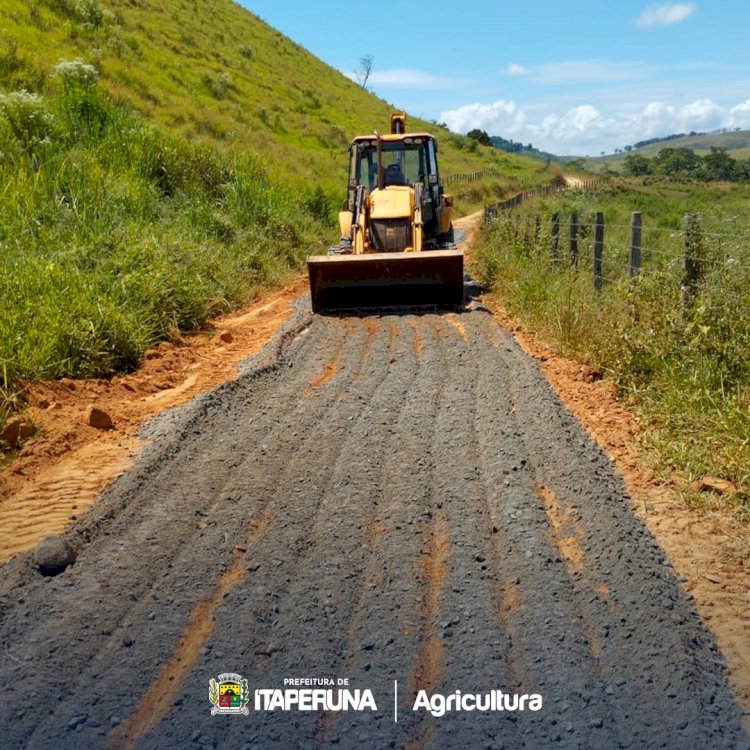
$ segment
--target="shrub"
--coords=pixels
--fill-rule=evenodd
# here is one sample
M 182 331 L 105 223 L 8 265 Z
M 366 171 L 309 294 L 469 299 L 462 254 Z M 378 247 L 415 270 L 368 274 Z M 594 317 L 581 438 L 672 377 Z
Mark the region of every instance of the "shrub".
M 5 80 L 11 75 L 23 68 L 24 62 L 18 53 L 18 43 L 16 39 L 12 37 L 5 37 L 3 34 L 2 41 L 2 47 L 0 47 L 0 73 Z
M 342 126 L 334 124 L 330 126 L 330 139 L 334 144 L 343 146 L 347 145 L 348 141 L 346 131 Z
M 65 89 L 85 88 L 89 88 L 96 85 L 98 78 L 98 72 L 93 65 L 86 64 L 77 59 L 73 61 L 60 60 L 55 67 L 55 73 L 62 81 Z
M 331 201 L 319 184 L 315 189 L 309 192 L 305 199 L 305 207 L 310 214 L 323 223 L 329 223 L 331 216 Z
M 53 10 L 81 24 L 90 29 L 97 28 L 113 20 L 113 16 L 111 12 L 102 8 L 97 0 L 45 0 L 46 4 Z
M 34 152 L 39 146 L 50 144 L 55 132 L 55 120 L 52 114 L 47 108 L 42 97 L 25 91 L 19 91 L 0 96 L 0 112 L 7 123 L 13 136 L 24 149 Z
M 223 99 L 227 97 L 231 84 L 231 77 L 226 71 L 221 71 L 214 76 L 208 73 L 203 73 L 201 77 L 201 81 L 211 95 L 217 99 Z
M 60 60 L 55 68 L 55 74 L 62 81 L 63 89 L 61 108 L 67 129 L 73 138 L 97 138 L 103 133 L 109 120 L 108 108 L 97 87 L 98 73 L 95 67 L 78 60 L 70 61 Z

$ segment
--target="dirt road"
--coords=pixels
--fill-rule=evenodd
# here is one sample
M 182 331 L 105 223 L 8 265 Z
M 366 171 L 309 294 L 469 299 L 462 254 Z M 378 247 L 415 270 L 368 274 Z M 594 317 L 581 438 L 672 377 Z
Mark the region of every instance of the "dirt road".
M 4 747 L 111 748 L 242 747 L 255 748 L 735 748 L 749 746 L 721 671 L 720 655 L 680 588 L 663 555 L 635 516 L 611 464 L 561 405 L 534 364 L 483 308 L 473 303 L 466 312 L 311 318 L 305 300 L 271 345 L 244 365 L 241 377 L 161 417 L 148 427 L 153 441 L 135 467 L 115 482 L 65 536 L 78 551 L 76 563 L 56 577 L 42 578 L 28 554 L 5 564 L 0 585 L 0 721 Z M 255 689 L 283 689 L 287 678 L 347 678 L 351 689 L 371 690 L 378 709 L 340 712 L 256 710 L 251 697 L 249 716 L 211 716 L 207 681 L 225 672 L 238 672 Z M 540 694 L 541 711 L 451 711 L 440 717 L 412 709 L 418 692 Z

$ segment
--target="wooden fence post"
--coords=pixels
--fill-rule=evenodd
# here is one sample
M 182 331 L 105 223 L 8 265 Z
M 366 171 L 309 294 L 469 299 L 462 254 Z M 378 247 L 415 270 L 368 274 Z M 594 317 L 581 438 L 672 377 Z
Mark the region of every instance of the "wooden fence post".
M 594 284 L 597 292 L 601 291 L 603 279 L 602 276 L 602 265 L 604 237 L 604 216 L 602 212 L 597 212 L 595 220 L 594 266 L 593 268 L 594 274 Z
M 559 212 L 553 212 L 551 219 L 551 256 L 554 261 L 558 260 L 559 248 L 560 217 Z
M 639 274 L 641 265 L 641 248 L 642 220 L 641 213 L 636 211 L 631 213 L 630 232 L 629 263 L 629 274 L 631 278 Z
M 530 248 L 530 218 L 528 215 L 525 218 L 524 233 L 523 245 L 524 249 L 524 254 L 528 256 Z
M 535 231 L 534 229 L 535 246 L 538 247 L 540 242 L 541 236 L 542 219 L 540 214 L 537 214 L 535 220 Z
M 684 235 L 684 265 L 683 298 L 686 309 L 691 307 L 695 299 L 704 271 L 705 242 L 701 226 L 701 214 L 686 214 L 683 219 Z
M 578 262 L 578 241 L 577 237 L 578 231 L 578 217 L 577 213 L 572 213 L 570 217 L 569 230 L 569 250 L 571 265 L 577 268 Z

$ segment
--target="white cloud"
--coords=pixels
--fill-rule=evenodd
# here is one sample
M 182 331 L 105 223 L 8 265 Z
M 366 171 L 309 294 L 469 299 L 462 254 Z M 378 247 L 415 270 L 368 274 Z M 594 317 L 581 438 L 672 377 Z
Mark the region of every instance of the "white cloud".
M 570 109 L 562 116 L 554 114 L 546 116 L 540 125 L 530 125 L 529 130 L 534 134 L 540 136 L 544 139 L 563 144 L 570 141 L 592 143 L 597 141 L 618 125 L 615 120 L 605 118 L 595 107 L 588 105 L 580 105 Z
M 750 98 L 744 102 L 733 107 L 730 112 L 729 127 L 733 128 L 738 127 L 745 129 L 750 128 Z
M 630 61 L 610 61 L 598 59 L 591 60 L 578 60 L 549 63 L 536 66 L 530 69 L 534 82 L 549 85 L 575 84 L 582 83 L 596 83 L 634 80 L 646 77 L 649 71 L 642 63 Z
M 440 119 L 455 131 L 465 133 L 474 128 L 483 129 L 490 134 L 532 143 L 539 148 L 559 154 L 594 154 L 603 151 L 611 152 L 616 147 L 653 137 L 658 137 L 680 132 L 709 131 L 721 128 L 750 127 L 750 99 L 731 107 L 720 105 L 710 99 L 701 99 L 678 106 L 656 101 L 647 104 L 633 113 L 607 116 L 589 103 L 567 108 L 563 113 L 547 112 L 535 112 L 536 122 L 531 120 L 529 113 L 512 101 L 500 100 L 491 104 L 475 103 L 440 113 Z
M 636 24 L 642 27 L 663 26 L 669 26 L 683 21 L 690 17 L 695 11 L 696 7 L 694 3 L 675 3 L 677 4 L 652 6 L 646 9 L 636 20 Z
M 680 130 L 711 130 L 721 127 L 726 120 L 726 111 L 710 99 L 701 99 L 682 107 L 677 111 L 678 117 L 678 121 L 681 125 Z
M 368 80 L 368 86 L 388 86 L 402 88 L 411 88 L 436 90 L 457 88 L 464 85 L 463 81 L 454 78 L 434 76 L 419 70 L 407 69 L 391 69 L 389 70 L 374 70 Z M 346 72 L 345 75 L 356 82 L 361 74 L 353 72 Z
M 516 103 L 511 101 L 500 100 L 490 104 L 477 103 L 466 105 L 454 110 L 440 113 L 440 121 L 445 123 L 456 132 L 465 133 L 474 128 L 485 130 L 492 135 L 515 135 L 523 132 L 526 119 L 526 115 L 520 111 Z
M 508 75 L 515 76 L 521 76 L 526 75 L 530 72 L 528 68 L 516 63 L 512 63 L 508 65 L 508 66 L 506 71 Z

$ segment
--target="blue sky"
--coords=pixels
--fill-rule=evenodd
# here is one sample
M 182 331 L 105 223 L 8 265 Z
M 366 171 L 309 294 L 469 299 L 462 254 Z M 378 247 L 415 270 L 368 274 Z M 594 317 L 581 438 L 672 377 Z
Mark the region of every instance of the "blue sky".
M 385 0 L 360 4 L 333 0 L 286 2 L 282 0 L 241 0 L 241 4 L 342 73 L 354 75 L 364 54 L 373 56 L 373 71 L 368 87 L 377 95 L 412 114 L 446 123 L 458 133 L 475 127 L 560 154 L 600 154 L 646 138 L 680 132 L 713 130 L 721 127 L 750 129 L 750 3 L 745 0 L 698 0 L 694 2 L 656 3 L 622 0 L 615 2 L 585 2 L 581 0 L 530 0 L 526 3 L 474 0 L 465 6 L 458 2 L 412 2 Z

